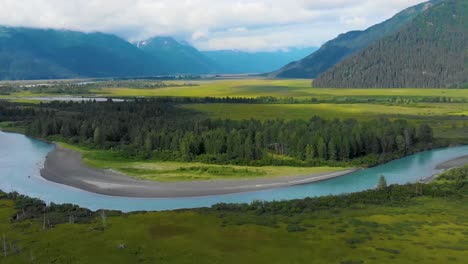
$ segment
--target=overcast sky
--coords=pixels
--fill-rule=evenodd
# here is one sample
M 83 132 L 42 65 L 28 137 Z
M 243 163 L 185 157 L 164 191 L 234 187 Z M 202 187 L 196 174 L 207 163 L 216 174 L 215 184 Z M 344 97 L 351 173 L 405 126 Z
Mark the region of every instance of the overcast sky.
M 423 2 L 419 0 L 158 0 L 0 0 L 0 24 L 8 26 L 20 26 L 76 30 L 89 32 L 98 31 L 116 34 L 130 41 L 142 40 L 154 36 L 172 36 L 180 40 L 186 40 L 198 48 L 204 50 L 236 49 L 249 51 L 282 49 L 292 47 L 318 46 L 340 34 L 351 30 L 364 29 L 374 24 L 385 20 L 407 7 Z

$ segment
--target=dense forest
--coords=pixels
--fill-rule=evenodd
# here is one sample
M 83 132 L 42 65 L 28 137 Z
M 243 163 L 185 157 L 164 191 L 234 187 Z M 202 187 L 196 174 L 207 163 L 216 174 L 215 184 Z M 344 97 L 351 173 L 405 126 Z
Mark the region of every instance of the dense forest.
M 439 3 L 421 14 L 399 32 L 381 40 L 364 50 L 349 58 L 317 78 L 314 82 L 315 87 L 353 88 L 357 87 L 394 88 L 414 87 L 419 88 L 468 88 L 468 69 L 467 65 L 468 57 L 467 49 L 468 45 L 468 21 L 467 17 L 468 9 L 468 1 L 448 0 Z
M 399 30 L 426 9 L 437 1 L 434 0 L 429 2 L 424 3 L 405 9 L 393 17 L 379 24 L 373 26 L 363 31 L 351 31 L 340 35 L 336 38 L 329 41 L 322 46 L 319 50 L 300 60 L 292 62 L 270 75 L 273 77 L 288 78 L 315 78 L 320 74 L 328 70 L 350 56 L 365 48 L 384 37 L 391 35 Z
M 412 152 L 415 147 L 426 147 L 432 143 L 432 129 L 424 124 L 417 128 L 403 120 L 391 121 L 384 119 L 361 122 L 354 120 L 325 120 L 315 116 L 308 121 L 298 120 L 291 121 L 277 120 L 262 121 L 254 120 L 235 121 L 231 120 L 212 120 L 194 112 L 182 109 L 170 103 L 162 103 L 147 99 L 139 99 L 135 102 L 124 102 L 118 103 L 110 101 L 102 103 L 90 102 L 85 103 L 57 102 L 42 104 L 34 108 L 20 108 L 4 103 L 0 105 L 0 121 L 24 120 L 27 135 L 43 138 L 57 137 L 75 144 L 81 144 L 97 148 L 118 150 L 133 156 L 166 160 L 200 161 L 211 163 L 228 163 L 254 165 L 276 164 L 277 159 L 302 161 L 304 164 L 315 165 L 327 162 L 349 161 L 358 158 L 371 157 L 376 160 L 382 154 L 393 154 L 402 155 Z

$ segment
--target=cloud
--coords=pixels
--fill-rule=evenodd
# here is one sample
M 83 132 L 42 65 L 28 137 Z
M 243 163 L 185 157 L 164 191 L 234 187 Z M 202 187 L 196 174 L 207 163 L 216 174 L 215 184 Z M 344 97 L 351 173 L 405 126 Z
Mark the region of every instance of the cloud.
M 317 46 L 339 34 L 350 30 L 363 29 L 371 25 L 385 20 L 404 8 L 423 2 L 419 0 L 396 0 L 386 1 L 364 0 L 200 0 L 85 0 L 1 0 L 2 4 L 0 11 L 0 24 L 11 26 L 20 26 L 77 30 L 86 32 L 99 31 L 116 34 L 130 41 L 140 40 L 159 35 L 168 35 L 187 40 L 200 49 L 226 49 L 263 50 L 280 49 L 293 46 Z

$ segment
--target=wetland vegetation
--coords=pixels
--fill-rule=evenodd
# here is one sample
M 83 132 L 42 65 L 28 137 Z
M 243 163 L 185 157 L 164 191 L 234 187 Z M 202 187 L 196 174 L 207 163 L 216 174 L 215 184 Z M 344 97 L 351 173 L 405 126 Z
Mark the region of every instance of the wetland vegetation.
M 244 261 L 263 263 L 305 262 L 311 260 L 328 263 L 413 263 L 417 261 L 436 263 L 463 263 L 467 256 L 468 246 L 466 242 L 467 228 L 468 166 L 446 173 L 428 185 L 419 183 L 400 186 L 394 186 L 347 195 L 312 198 L 287 202 L 255 202 L 250 204 L 234 205 L 221 204 L 205 209 L 123 214 L 111 211 L 94 212 L 69 205 L 46 205 L 41 201 L 16 194 L 1 194 L 0 205 L 0 232 L 7 246 L 0 259 L 2 263 L 99 262 L 127 263 L 131 262 L 148 263 L 158 262 L 193 263 L 193 259 L 203 259 L 211 262 L 238 263 Z

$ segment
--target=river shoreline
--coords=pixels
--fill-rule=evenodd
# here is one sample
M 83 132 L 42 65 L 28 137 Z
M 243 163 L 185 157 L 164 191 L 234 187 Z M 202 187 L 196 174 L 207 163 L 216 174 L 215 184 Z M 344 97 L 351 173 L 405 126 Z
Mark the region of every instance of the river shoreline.
M 429 183 L 433 181 L 439 177 L 442 174 L 451 169 L 460 168 L 466 165 L 468 165 L 468 155 L 465 156 L 457 158 L 438 164 L 436 167 L 437 170 L 440 170 L 440 172 L 433 175 L 429 177 L 424 178 L 419 182 L 425 183 Z
M 44 163 L 44 167 L 40 172 L 41 176 L 47 180 L 81 189 L 89 192 L 111 196 L 129 197 L 138 198 L 177 198 L 203 196 L 217 195 L 238 193 L 273 189 L 278 188 L 311 183 L 347 175 L 360 169 L 352 169 L 344 171 L 299 176 L 268 178 L 256 178 L 241 180 L 224 180 L 181 182 L 173 182 L 169 183 L 138 180 L 110 170 L 101 170 L 88 167 L 83 164 L 81 154 L 72 150 L 66 149 L 55 143 L 55 149 L 48 154 Z

